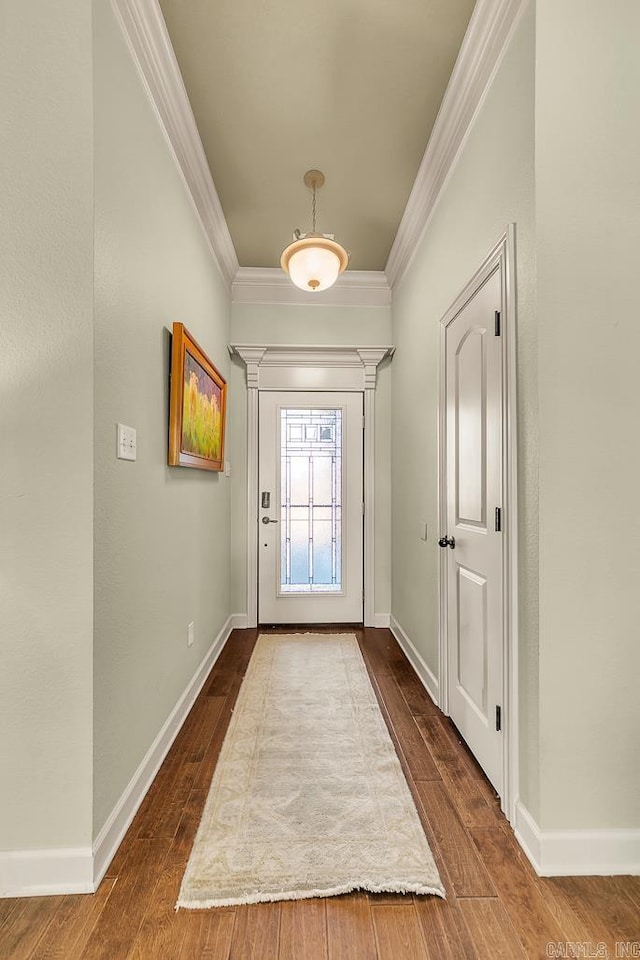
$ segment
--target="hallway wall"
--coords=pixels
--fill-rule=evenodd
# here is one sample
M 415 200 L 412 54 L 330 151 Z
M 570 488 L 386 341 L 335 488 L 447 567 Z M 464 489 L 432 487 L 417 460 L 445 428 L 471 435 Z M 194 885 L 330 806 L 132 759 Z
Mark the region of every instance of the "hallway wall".
M 380 345 L 391 344 L 391 307 L 361 307 L 318 305 L 243 304 L 232 305 L 231 342 L 238 343 Z M 376 542 L 375 573 L 376 613 L 389 614 L 391 599 L 390 545 L 391 541 L 391 470 L 390 466 L 391 430 L 390 416 L 392 363 L 386 361 L 379 367 L 376 394 L 376 438 L 375 504 Z M 247 613 L 246 541 L 246 494 L 247 474 L 246 451 L 246 377 L 244 364 L 236 358 L 231 365 L 230 384 L 230 424 L 233 450 L 231 568 L 233 613 Z
M 229 298 L 179 172 L 132 61 L 108 0 L 94 0 L 95 78 L 95 611 L 94 830 L 97 834 L 230 613 L 229 594 L 230 484 L 223 474 L 166 466 L 171 322 L 182 321 L 226 378 L 228 374 Z M 137 427 L 138 457 L 135 463 L 115 459 L 117 421 Z M 187 624 L 195 622 L 195 644 L 187 649 Z
M 536 95 L 536 211 L 538 246 L 540 421 L 540 693 L 542 786 L 541 826 L 559 828 L 640 828 L 640 698 L 637 691 L 640 674 L 640 526 L 635 511 L 640 471 L 638 364 L 640 355 L 637 278 L 640 243 L 640 113 L 638 109 L 640 5 L 632 0 L 613 0 L 605 5 L 595 0 L 538 0 Z
M 393 536 L 392 543 L 392 614 L 438 677 L 438 551 L 437 449 L 438 368 L 441 319 L 511 221 L 516 223 L 519 451 L 519 583 L 521 792 L 534 816 L 538 810 L 537 436 L 534 192 L 534 79 L 535 17 L 531 3 L 519 24 L 415 254 L 409 270 L 393 293 L 393 337 L 398 349 L 394 359 L 392 433 Z M 426 519 L 430 531 L 427 543 L 419 539 L 419 522 Z
M 93 287 L 92 68 L 90 5 L 68 0 L 53 5 L 47 0 L 3 0 L 0 35 L 0 112 L 3 134 L 0 156 L 0 448 L 0 851 L 90 847 L 92 770 L 92 582 Z

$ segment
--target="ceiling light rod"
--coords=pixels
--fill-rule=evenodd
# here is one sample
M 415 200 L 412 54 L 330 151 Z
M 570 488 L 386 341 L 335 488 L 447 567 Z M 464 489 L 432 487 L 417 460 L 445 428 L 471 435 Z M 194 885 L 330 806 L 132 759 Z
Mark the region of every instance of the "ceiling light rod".
M 317 204 L 316 191 L 325 184 L 325 176 L 321 171 L 315 170 L 310 170 L 305 173 L 303 180 L 304 184 L 311 190 L 313 195 L 312 200 L 312 234 L 303 234 L 299 228 L 294 229 L 294 238 L 299 239 L 305 236 L 316 235 L 316 220 Z
M 321 171 L 315 170 L 310 170 L 305 173 L 303 180 L 304 183 L 308 188 L 312 189 L 313 196 L 312 203 L 312 229 L 315 234 L 316 231 L 316 205 L 317 207 L 316 191 L 324 185 L 325 181 L 324 175 Z
M 309 292 L 317 292 L 332 286 L 348 264 L 349 257 L 346 250 L 335 240 L 333 234 L 316 233 L 317 198 L 315 192 L 325 184 L 324 174 L 318 170 L 309 170 L 304 174 L 303 183 L 313 192 L 312 207 L 312 233 L 302 234 L 298 228 L 294 232 L 294 242 L 284 249 L 281 259 L 281 266 L 289 275 L 293 283 L 300 288 Z

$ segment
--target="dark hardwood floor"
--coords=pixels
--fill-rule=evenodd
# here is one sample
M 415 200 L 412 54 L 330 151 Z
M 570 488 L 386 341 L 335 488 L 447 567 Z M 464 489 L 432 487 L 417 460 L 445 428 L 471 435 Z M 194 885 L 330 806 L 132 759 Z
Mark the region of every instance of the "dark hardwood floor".
M 233 706 L 257 636 L 255 629 L 233 632 L 95 895 L 0 900 L 0 957 L 7 960 L 292 960 L 539 960 L 550 957 L 640 957 L 640 878 L 538 878 L 518 846 L 486 778 L 448 720 L 435 708 L 388 630 L 357 629 L 356 634 L 447 891 L 447 898 L 358 894 L 331 898 L 199 911 L 173 911 L 180 883 Z

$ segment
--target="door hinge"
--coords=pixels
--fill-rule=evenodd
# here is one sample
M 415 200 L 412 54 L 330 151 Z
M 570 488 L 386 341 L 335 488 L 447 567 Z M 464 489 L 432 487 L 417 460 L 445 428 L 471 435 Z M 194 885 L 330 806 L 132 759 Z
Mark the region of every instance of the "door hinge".
M 495 336 L 498 337 L 501 335 L 501 312 L 496 310 L 494 315 L 495 325 Z
M 502 511 L 501 507 L 495 507 L 495 525 L 494 527 L 496 532 L 501 532 L 502 528 Z
M 366 419 L 364 415 L 362 417 L 362 429 L 364 430 L 366 426 Z
M 364 602 L 365 598 L 365 591 L 363 587 L 362 592 L 362 599 Z
M 366 503 L 362 502 L 361 506 L 361 510 L 363 517 L 365 514 L 365 504 Z
M 496 731 L 499 732 L 501 731 L 501 706 L 496 705 L 495 711 L 496 711 L 495 715 L 495 719 Z

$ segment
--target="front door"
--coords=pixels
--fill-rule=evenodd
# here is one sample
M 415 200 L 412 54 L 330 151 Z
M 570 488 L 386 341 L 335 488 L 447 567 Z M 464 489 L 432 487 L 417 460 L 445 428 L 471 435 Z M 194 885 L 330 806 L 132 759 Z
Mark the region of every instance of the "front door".
M 502 796 L 503 767 L 502 763 L 503 617 L 502 459 L 503 455 L 502 416 L 502 343 L 495 313 L 501 311 L 501 274 L 497 268 L 445 328 L 446 423 L 446 474 L 447 540 L 439 543 L 446 552 L 446 598 L 449 713 L 497 791 Z
M 363 617 L 363 393 L 259 392 L 259 430 L 258 615 L 260 623 L 361 623 Z

